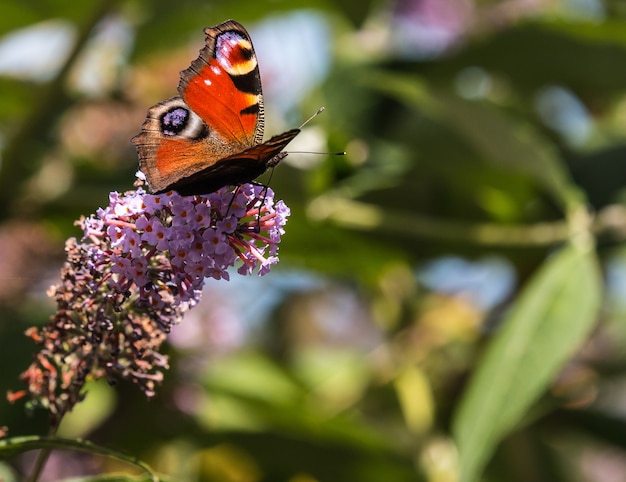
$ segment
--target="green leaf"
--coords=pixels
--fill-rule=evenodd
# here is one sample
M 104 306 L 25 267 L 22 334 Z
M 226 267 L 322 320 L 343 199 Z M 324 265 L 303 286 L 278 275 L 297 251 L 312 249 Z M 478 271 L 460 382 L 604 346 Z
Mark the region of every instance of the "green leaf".
M 71 439 L 85 436 L 103 423 L 113 412 L 115 408 L 117 394 L 108 382 L 103 379 L 95 381 L 90 381 L 85 388 L 86 397 L 81 403 L 76 405 L 71 412 L 65 415 L 57 433 L 60 437 Z
M 419 75 L 381 71 L 373 71 L 364 82 L 372 88 L 394 98 L 417 111 L 446 123 L 474 149 L 484 161 L 508 171 L 521 173 L 530 176 L 547 189 L 564 208 L 579 203 L 583 195 L 572 182 L 569 174 L 558 153 L 557 147 L 537 129 L 535 125 L 522 119 L 512 117 L 510 113 L 491 103 L 465 100 L 440 88 L 428 86 Z
M 460 451 L 461 480 L 468 482 L 476 479 L 499 441 L 516 425 L 549 384 L 562 366 L 586 337 L 595 322 L 601 299 L 601 282 L 594 251 L 570 244 L 549 259 L 530 282 L 504 321 L 501 331 L 489 346 L 468 387 L 453 422 L 453 431 Z
M 440 90 L 433 90 L 432 94 L 438 101 L 441 114 L 483 157 L 485 161 L 504 169 L 529 175 L 548 190 L 561 205 L 566 206 L 579 201 L 582 195 L 572 181 L 555 145 L 541 133 L 537 126 L 518 118 L 513 117 L 490 102 L 469 101 Z

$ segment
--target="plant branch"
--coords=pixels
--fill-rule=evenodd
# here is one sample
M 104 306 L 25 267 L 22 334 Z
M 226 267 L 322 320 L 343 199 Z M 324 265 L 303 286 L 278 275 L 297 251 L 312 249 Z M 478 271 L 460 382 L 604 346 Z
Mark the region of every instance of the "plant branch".
M 572 228 L 568 220 L 561 220 L 522 225 L 506 225 L 494 223 L 476 223 L 444 220 L 431 217 L 393 211 L 376 206 L 342 198 L 325 197 L 318 198 L 311 203 L 308 210 L 310 216 L 318 220 L 330 220 L 353 229 L 366 230 L 379 230 L 421 239 L 428 239 L 446 242 L 455 242 L 486 247 L 517 248 L 532 248 L 558 245 L 570 239 L 572 235 Z M 599 211 L 590 221 L 589 232 L 597 236 L 610 235 L 617 240 L 626 240 L 626 206 L 610 205 Z

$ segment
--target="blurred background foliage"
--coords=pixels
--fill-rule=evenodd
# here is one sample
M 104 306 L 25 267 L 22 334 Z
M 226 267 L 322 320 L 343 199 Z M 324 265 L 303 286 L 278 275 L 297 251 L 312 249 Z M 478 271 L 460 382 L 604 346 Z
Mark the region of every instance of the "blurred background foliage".
M 65 238 L 78 235 L 72 221 L 106 204 L 109 192 L 131 189 L 138 163 L 129 139 L 138 132 L 149 106 L 176 93 L 179 70 L 186 68 L 203 44 L 202 28 L 234 17 L 250 29 L 261 64 L 269 135 L 298 125 L 322 105 L 326 107 L 290 146 L 290 151 L 347 152 L 346 157 L 293 153 L 274 172 L 270 185 L 292 209 L 278 267 L 268 276 L 207 283 L 203 301 L 170 336 L 171 369 L 156 398 L 148 402 L 133 386 L 93 383 L 86 400 L 62 424 L 60 435 L 83 438 L 136 455 L 165 475 L 165 480 L 239 482 L 274 481 L 626 481 L 626 250 L 626 4 L 620 0 L 337 0 L 333 1 L 103 0 L 88 2 L 3 0 L 0 26 L 0 392 L 21 388 L 18 378 L 37 348 L 22 334 L 27 327 L 45 323 L 54 307 L 44 294 L 59 274 Z M 137 474 L 103 456 L 55 451 L 41 480 L 98 480 L 98 474 Z M 12 436 L 47 433 L 46 416 L 0 400 L 0 425 L 7 425 Z M 30 453 L 0 462 L 0 475 L 6 481 L 21 480 L 35 457 Z

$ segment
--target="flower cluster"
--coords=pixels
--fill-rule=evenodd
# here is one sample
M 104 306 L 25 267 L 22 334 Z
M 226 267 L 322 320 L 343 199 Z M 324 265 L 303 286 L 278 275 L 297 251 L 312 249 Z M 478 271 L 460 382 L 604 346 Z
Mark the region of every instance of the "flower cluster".
M 228 268 L 238 264 L 239 274 L 266 273 L 277 260 L 278 245 L 289 210 L 282 201 L 274 202 L 273 193 L 268 187 L 246 184 L 230 190 L 224 188 L 214 193 L 201 196 L 181 196 L 174 192 L 157 195 L 146 194 L 141 188 L 123 194 L 111 193 L 109 207 L 98 210 L 97 215 L 77 221 L 84 231 L 83 243 L 71 238 L 66 245 L 67 258 L 62 271 L 62 282 L 49 290 L 57 303 L 57 311 L 49 324 L 40 329 L 32 328 L 26 333 L 43 347 L 22 376 L 29 389 L 9 394 L 10 401 L 29 394 L 33 404 L 47 408 L 56 422 L 82 398 L 81 389 L 88 378 L 107 377 L 111 382 L 119 378 L 131 380 L 148 396 L 152 396 L 168 365 L 167 357 L 158 352 L 171 327 L 180 321 L 184 313 L 199 301 L 204 278 L 229 279 Z

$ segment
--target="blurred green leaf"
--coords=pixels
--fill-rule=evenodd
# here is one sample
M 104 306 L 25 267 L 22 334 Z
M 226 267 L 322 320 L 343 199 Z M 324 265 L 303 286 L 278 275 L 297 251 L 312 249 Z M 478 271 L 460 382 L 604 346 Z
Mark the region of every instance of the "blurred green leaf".
M 385 443 L 383 438 L 364 423 L 360 417 L 338 413 L 332 404 L 320 403 L 319 394 L 313 392 L 291 374 L 269 358 L 259 353 L 249 352 L 235 355 L 219 360 L 211 366 L 205 378 L 205 383 L 209 395 L 206 408 L 200 411 L 199 416 L 203 423 L 215 430 L 241 429 L 245 427 L 249 430 L 261 430 L 270 427 L 280 427 L 288 432 L 305 434 L 309 437 L 342 442 L 365 448 L 382 448 Z
M 570 244 L 551 257 L 530 282 L 503 322 L 501 330 L 491 342 L 473 377 L 455 416 L 453 430 L 459 447 L 462 481 L 475 481 L 497 444 L 520 420 L 525 412 L 546 388 L 567 359 L 580 345 L 595 323 L 601 297 L 601 282 L 594 252 Z
M 457 96 L 442 92 L 433 92 L 444 116 L 483 156 L 484 160 L 505 169 L 530 175 L 541 185 L 566 209 L 569 205 L 580 202 L 582 195 L 572 183 L 568 173 L 559 156 L 555 145 L 539 133 L 537 129 L 530 123 L 510 116 L 490 103 L 464 100 Z
M 407 426 L 411 431 L 417 434 L 422 434 L 427 432 L 434 420 L 434 415 L 435 409 L 432 391 L 432 388 L 424 372 L 416 366 L 412 366 L 407 368 L 395 379 L 395 386 Z
M 365 81 L 374 88 L 423 113 L 431 116 L 451 126 L 472 146 L 485 162 L 491 163 L 505 170 L 522 173 L 533 177 L 539 184 L 544 186 L 565 209 L 571 204 L 580 202 L 582 195 L 576 187 L 572 185 L 569 175 L 558 155 L 555 145 L 542 136 L 532 124 L 506 114 L 491 103 L 466 100 L 445 90 L 427 87 L 418 75 L 380 71 L 371 73 Z
M 268 358 L 259 353 L 249 352 L 217 360 L 210 368 L 207 379 L 212 389 L 222 390 L 233 393 L 249 396 L 279 405 L 290 403 L 300 395 L 299 387 L 283 368 Z
M 87 436 L 90 432 L 102 424 L 113 412 L 115 407 L 117 394 L 104 379 L 86 384 L 86 397 L 84 401 L 76 406 L 69 414 L 64 417 L 58 431 L 58 435 L 66 438 L 83 437 Z

